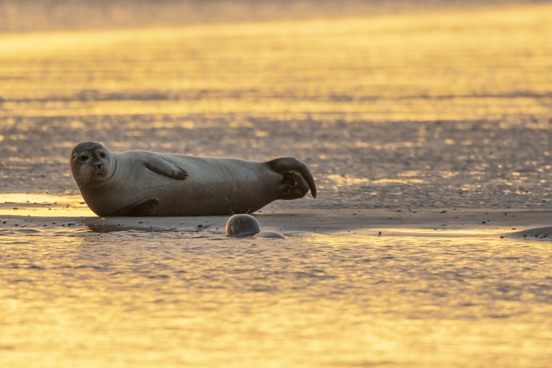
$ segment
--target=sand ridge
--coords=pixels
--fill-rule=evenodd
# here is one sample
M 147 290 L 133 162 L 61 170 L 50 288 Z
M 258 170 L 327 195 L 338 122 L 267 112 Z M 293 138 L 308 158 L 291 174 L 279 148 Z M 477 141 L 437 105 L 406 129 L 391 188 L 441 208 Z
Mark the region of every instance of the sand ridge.
M 484 234 L 496 236 L 509 236 L 533 239 L 552 240 L 551 231 L 552 211 L 510 210 L 445 209 L 391 210 L 387 209 L 357 210 L 341 210 L 321 210 L 263 211 L 254 214 L 265 230 L 272 230 L 294 235 L 348 233 L 380 236 L 384 235 L 433 236 L 447 237 L 452 236 L 480 236 Z M 96 232 L 129 231 L 134 230 L 152 232 L 198 232 L 205 231 L 215 234 L 224 234 L 224 227 L 228 217 L 224 216 L 180 217 L 118 217 L 104 218 L 93 216 L 71 216 L 72 209 L 64 207 L 49 213 L 48 216 L 37 216 L 34 208 L 25 208 L 23 204 L 15 210 L 0 209 L 0 221 L 2 227 L 34 229 L 66 227 L 81 231 L 87 229 Z

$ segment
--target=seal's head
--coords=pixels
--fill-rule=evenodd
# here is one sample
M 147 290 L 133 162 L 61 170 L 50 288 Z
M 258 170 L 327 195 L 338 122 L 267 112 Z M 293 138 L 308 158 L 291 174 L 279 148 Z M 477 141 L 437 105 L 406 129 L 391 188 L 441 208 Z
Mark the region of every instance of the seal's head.
M 101 144 L 93 142 L 85 142 L 77 145 L 72 151 L 70 159 L 70 164 L 73 176 L 80 188 L 90 182 L 100 181 L 108 176 L 110 169 L 111 157 L 109 151 Z
M 243 237 L 252 236 L 260 232 L 260 226 L 257 220 L 252 216 L 248 214 L 237 214 L 230 217 L 227 222 L 225 230 L 226 232 L 226 236 L 233 237 Z

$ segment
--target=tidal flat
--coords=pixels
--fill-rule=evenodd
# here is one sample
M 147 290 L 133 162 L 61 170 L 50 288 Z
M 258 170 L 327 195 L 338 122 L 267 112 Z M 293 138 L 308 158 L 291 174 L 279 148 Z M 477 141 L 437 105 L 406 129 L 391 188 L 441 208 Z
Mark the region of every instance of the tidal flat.
M 79 27 L 71 24 L 56 28 L 43 22 L 26 23 L 24 31 L 0 28 L 0 324 L 0 365 L 7 367 L 296 367 L 548 367 L 552 359 L 552 37 L 550 3 L 501 5 L 489 1 L 485 7 L 422 9 L 413 12 L 339 13 L 307 18 L 202 22 Z M 69 171 L 68 158 L 73 146 L 82 141 L 100 141 L 113 151 L 136 149 L 206 156 L 266 160 L 279 156 L 296 156 L 311 167 L 318 185 L 319 197 L 276 202 L 255 213 L 263 228 L 283 233 L 288 239 L 229 239 L 224 236 L 225 217 L 99 219 L 86 207 Z

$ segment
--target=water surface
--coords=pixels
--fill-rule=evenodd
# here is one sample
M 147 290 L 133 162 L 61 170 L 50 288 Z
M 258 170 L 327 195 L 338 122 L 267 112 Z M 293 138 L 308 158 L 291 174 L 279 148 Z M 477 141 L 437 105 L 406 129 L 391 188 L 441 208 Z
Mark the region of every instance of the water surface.
M 550 362 L 552 335 L 551 251 L 549 242 L 502 239 L 495 233 L 456 237 L 345 235 L 292 235 L 288 240 L 260 239 L 228 239 L 217 229 L 194 232 L 157 232 L 129 231 L 102 233 L 51 225 L 41 228 L 16 228 L 13 221 L 1 230 L 0 289 L 2 335 L 0 339 L 0 356 L 5 366 L 26 366 L 29 361 L 40 362 L 40 367 L 149 366 L 229 367 L 262 366 L 354 367 L 363 366 L 461 366 L 544 367 Z

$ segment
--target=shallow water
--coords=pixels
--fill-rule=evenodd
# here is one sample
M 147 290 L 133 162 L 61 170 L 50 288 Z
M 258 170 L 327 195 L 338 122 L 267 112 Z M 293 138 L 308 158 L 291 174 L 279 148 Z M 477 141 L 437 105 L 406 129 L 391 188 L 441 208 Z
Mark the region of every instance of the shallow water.
M 496 234 L 456 237 L 341 235 L 306 234 L 285 240 L 267 239 L 229 239 L 215 229 L 196 232 L 156 232 L 130 231 L 100 233 L 51 226 L 43 229 L 4 227 L 1 231 L 0 290 L 2 334 L 0 338 L 0 355 L 4 366 L 16 367 L 38 360 L 41 367 L 153 366 L 228 367 L 260 366 L 351 367 L 376 365 L 399 366 L 462 366 L 546 367 L 552 358 L 552 328 L 551 243 L 500 239 Z

